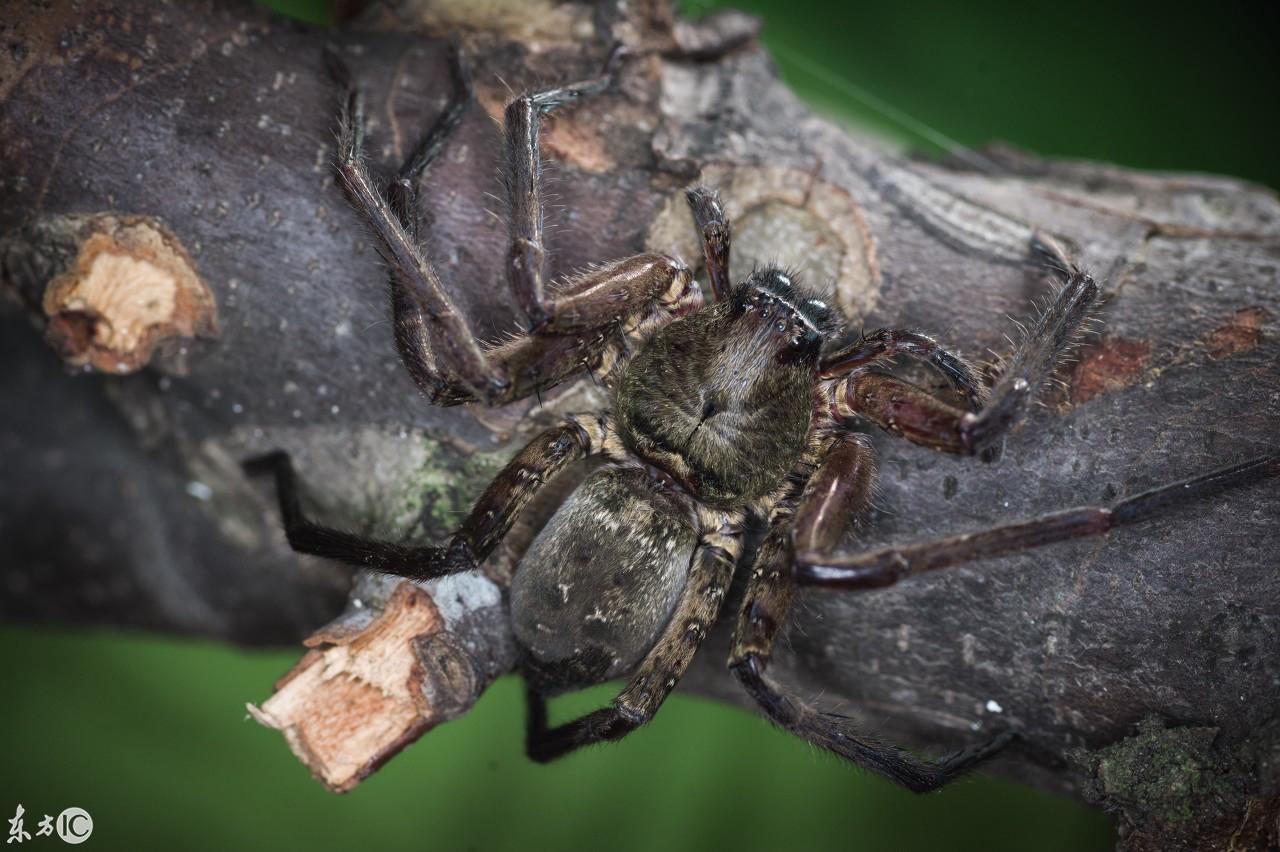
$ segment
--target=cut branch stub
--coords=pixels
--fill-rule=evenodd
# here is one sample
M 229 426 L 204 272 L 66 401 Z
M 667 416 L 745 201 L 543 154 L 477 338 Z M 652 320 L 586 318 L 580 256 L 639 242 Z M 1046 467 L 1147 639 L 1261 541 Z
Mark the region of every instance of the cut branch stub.
M 158 221 L 144 217 L 121 217 L 102 213 L 67 223 L 76 227 L 77 254 L 69 269 L 49 280 L 41 305 L 48 320 L 46 337 L 66 362 L 118 374 L 133 372 L 146 365 L 157 345 L 170 338 L 212 337 L 217 335 L 216 308 L 212 293 L 196 271 L 194 263 L 175 235 Z
M 282 731 L 291 749 L 317 779 L 334 792 L 346 792 L 435 725 L 466 713 L 493 679 L 510 669 L 513 657 L 509 643 L 493 640 L 493 620 L 502 618 L 500 593 L 490 581 L 474 575 L 458 575 L 422 585 L 370 575 L 361 579 L 344 614 L 309 637 L 305 643 L 311 650 L 276 684 L 274 694 L 259 707 L 247 704 L 250 714 L 263 725 Z

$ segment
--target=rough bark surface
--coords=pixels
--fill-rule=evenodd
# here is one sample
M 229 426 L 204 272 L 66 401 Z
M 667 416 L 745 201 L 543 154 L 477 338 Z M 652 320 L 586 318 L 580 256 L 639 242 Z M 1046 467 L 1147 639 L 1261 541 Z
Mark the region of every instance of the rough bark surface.
M 878 433 L 880 491 L 858 541 L 869 546 L 956 532 L 1121 495 L 1275 449 L 1280 428 L 1280 204 L 1273 193 L 1224 177 L 1143 173 L 991 149 L 992 172 L 906 159 L 813 115 L 776 80 L 766 54 L 750 44 L 718 58 L 670 59 L 676 41 L 695 47 L 700 34 L 673 30 L 665 8 L 544 4 L 498 14 L 443 3 L 385 11 L 359 29 L 317 31 L 238 3 L 177 5 L 94 0 L 15 6 L 0 29 L 0 272 L 11 299 L 1 315 L 0 520 L 5 618 L 144 627 L 257 643 L 294 642 L 337 614 L 349 581 L 343 569 L 291 554 L 280 531 L 271 489 L 240 474 L 239 459 L 278 447 L 293 453 L 316 513 L 335 524 L 375 534 L 438 540 L 522 438 L 556 412 L 601 404 L 587 384 L 501 410 L 440 409 L 425 405 L 395 357 L 378 260 L 332 180 L 335 94 L 322 69 L 323 44 L 340 43 L 370 98 L 370 155 L 389 171 L 443 107 L 449 91 L 443 38 L 461 33 L 474 61 L 478 97 L 422 192 L 423 231 L 454 295 L 487 335 L 501 334 L 520 319 L 500 275 L 506 235 L 500 214 L 496 117 L 511 90 L 591 76 L 615 37 L 637 50 L 615 90 L 555 117 L 543 140 L 557 202 L 549 214 L 553 273 L 648 248 L 698 257 L 679 190 L 700 177 L 721 187 L 736 222 L 735 265 L 778 259 L 830 283 L 853 324 L 917 327 L 978 359 L 1002 350 L 1047 286 L 1022 260 L 1032 227 L 1058 235 L 1108 290 L 1101 330 L 995 464 L 945 457 Z M 993 723 L 1014 723 L 1033 746 L 1003 759 L 1000 769 L 1054 790 L 1089 790 L 1137 824 L 1126 843 L 1153 836 L 1151 804 L 1098 767 L 1121 741 L 1189 748 L 1179 726 L 1213 734 L 1194 743 L 1204 773 L 1231 773 L 1233 797 L 1157 815 L 1171 843 L 1276 842 L 1276 766 L 1274 729 L 1280 693 L 1280 489 L 1264 485 L 1112 535 L 940 573 L 872 594 L 805 593 L 776 670 L 803 690 L 914 743 L 953 746 Z M 83 258 L 86 220 L 139 217 L 177 240 L 217 307 L 199 334 L 142 335 L 153 349 L 128 353 L 116 375 L 88 374 L 67 346 L 125 339 L 92 304 L 51 324 L 46 290 Z M 478 692 L 509 658 L 502 619 L 482 594 L 483 609 L 460 653 L 490 656 L 462 688 Z M 722 667 L 728 642 L 721 628 L 683 688 L 742 702 Z M 485 570 L 505 574 L 556 497 L 548 495 Z M 151 310 L 108 293 L 111 310 Z M 1135 728 L 1150 716 L 1169 728 Z

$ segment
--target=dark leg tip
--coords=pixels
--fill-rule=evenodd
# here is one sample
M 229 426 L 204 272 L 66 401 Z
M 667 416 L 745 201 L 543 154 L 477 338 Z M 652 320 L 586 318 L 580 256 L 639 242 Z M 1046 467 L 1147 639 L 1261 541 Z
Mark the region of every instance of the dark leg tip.
M 721 202 L 717 190 L 701 184 L 686 190 L 685 194 L 686 200 L 700 218 L 709 220 L 722 218 Z
M 326 72 L 333 81 L 343 88 L 350 88 L 354 82 L 348 65 L 342 55 L 341 48 L 333 42 L 325 44 L 323 51 L 323 60 Z
M 288 453 L 282 450 L 275 450 L 265 454 L 247 459 L 241 462 L 242 469 L 249 477 L 274 473 L 283 468 L 287 468 L 291 463 Z

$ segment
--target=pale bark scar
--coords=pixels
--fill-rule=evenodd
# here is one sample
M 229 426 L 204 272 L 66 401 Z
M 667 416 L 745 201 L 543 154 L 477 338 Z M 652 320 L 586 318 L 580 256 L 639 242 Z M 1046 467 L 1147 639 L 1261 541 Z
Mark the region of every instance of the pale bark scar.
M 148 363 L 157 345 L 172 338 L 216 337 L 217 333 L 216 303 L 210 289 L 197 272 L 193 261 L 174 234 L 152 218 L 105 215 L 93 218 L 82 234 L 77 256 L 69 269 L 50 280 L 43 294 L 43 309 L 48 321 L 46 337 L 65 362 L 77 366 L 86 365 L 100 371 L 118 374 L 133 373 Z

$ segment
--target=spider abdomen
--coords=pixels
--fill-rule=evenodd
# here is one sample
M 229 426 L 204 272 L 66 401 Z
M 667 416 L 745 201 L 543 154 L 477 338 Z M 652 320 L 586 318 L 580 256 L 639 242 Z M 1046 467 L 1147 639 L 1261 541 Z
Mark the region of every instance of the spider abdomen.
M 549 692 L 603 681 L 629 673 L 652 646 L 672 613 L 686 578 L 697 535 L 687 508 L 641 469 L 607 467 L 591 475 L 575 491 L 540 532 L 522 560 L 512 581 L 511 600 L 513 630 L 522 649 L 526 673 Z

